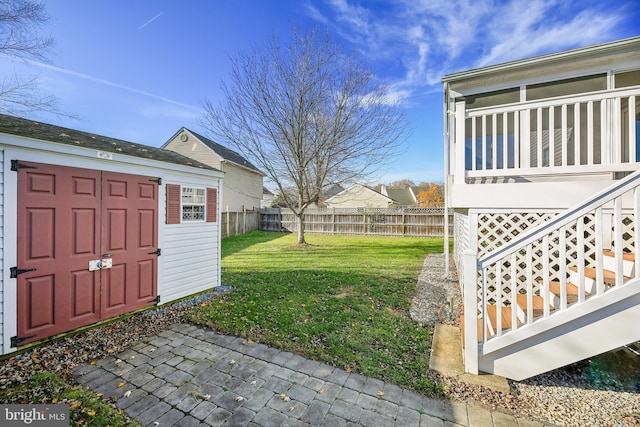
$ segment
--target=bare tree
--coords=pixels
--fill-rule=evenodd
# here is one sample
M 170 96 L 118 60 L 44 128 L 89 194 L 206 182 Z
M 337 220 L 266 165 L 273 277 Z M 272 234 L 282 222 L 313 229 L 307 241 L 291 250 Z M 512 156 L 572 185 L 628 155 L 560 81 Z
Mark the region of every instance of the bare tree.
M 304 213 L 307 208 L 317 202 L 323 190 L 333 184 L 359 180 L 369 176 L 396 154 L 404 141 L 407 125 L 403 114 L 396 101 L 389 97 L 387 89 L 362 62 L 353 56 L 346 56 L 328 35 L 314 29 L 302 34 L 294 30 L 289 44 L 282 46 L 275 35 L 264 45 L 231 57 L 232 67 L 229 84 L 222 83 L 223 98 L 217 107 L 209 101 L 204 101 L 205 115 L 203 124 L 214 137 L 226 141 L 257 165 L 278 186 L 286 204 L 298 218 L 298 244 L 305 243 Z M 294 195 L 287 191 L 290 187 L 295 189 Z
M 42 37 L 39 33 L 40 28 L 48 22 L 49 18 L 46 13 L 44 3 L 34 0 L 0 0 L 0 54 L 19 60 L 30 61 L 48 62 L 46 54 L 53 45 L 53 39 L 49 37 Z M 38 78 L 34 76 L 22 76 L 15 72 L 5 74 L 0 82 L 0 113 L 19 114 L 32 111 L 40 111 L 55 112 L 56 101 L 55 97 L 41 93 L 39 89 Z

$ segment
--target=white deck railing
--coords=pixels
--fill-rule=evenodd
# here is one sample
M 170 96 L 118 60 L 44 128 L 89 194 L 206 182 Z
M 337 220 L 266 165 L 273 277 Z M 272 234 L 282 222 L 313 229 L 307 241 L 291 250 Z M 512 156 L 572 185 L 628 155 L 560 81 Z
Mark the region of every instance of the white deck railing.
M 566 96 L 538 101 L 532 101 L 466 111 L 464 100 L 456 103 L 456 146 L 454 174 L 457 182 L 469 178 L 577 174 L 637 170 L 640 159 L 636 146 L 636 116 L 637 104 L 640 99 L 640 87 L 594 92 L 582 95 Z
M 465 363 L 467 371 L 477 374 L 479 351 L 488 341 L 504 335 L 511 334 L 532 323 L 549 318 L 574 306 L 584 303 L 586 299 L 597 298 L 607 292 L 610 287 L 604 284 L 603 248 L 611 247 L 615 257 L 614 270 L 616 287 L 623 286 L 623 252 L 624 240 L 623 233 L 629 233 L 629 226 L 623 226 L 623 211 L 627 211 L 625 218 L 637 219 L 640 214 L 640 171 L 637 171 L 580 204 L 549 219 L 537 227 L 524 233 L 515 240 L 478 259 L 476 252 L 469 250 L 464 253 L 463 288 L 465 319 Z M 550 302 L 550 270 L 552 265 L 557 265 L 559 271 L 554 272 L 560 283 L 559 305 L 552 311 L 546 302 L 541 314 L 534 318 L 533 311 L 533 298 L 536 294 Z M 510 293 L 511 319 L 512 329 L 503 330 L 501 320 L 491 325 L 486 314 L 488 305 L 495 304 L 498 319 L 502 318 L 504 301 L 502 295 L 507 289 Z M 570 305 L 567 291 L 568 267 L 574 265 L 578 270 L 578 300 Z M 595 284 L 588 297 L 585 296 L 585 267 L 594 267 L 597 273 Z M 633 226 L 634 236 L 630 243 L 635 253 L 635 266 L 640 266 L 640 257 L 638 228 Z M 516 306 L 517 294 L 526 294 L 527 308 L 520 318 Z M 542 284 L 534 291 L 534 269 L 542 272 Z M 591 256 L 585 255 L 585 247 L 595 248 Z M 640 268 L 636 267 L 633 274 L 634 278 L 640 278 Z M 482 327 L 478 327 L 478 317 L 482 319 Z M 607 228 L 603 224 L 612 224 L 612 231 Z M 533 253 L 538 254 L 537 261 L 533 261 Z M 611 221 L 604 218 L 611 214 Z M 593 228 L 586 233 L 585 227 Z

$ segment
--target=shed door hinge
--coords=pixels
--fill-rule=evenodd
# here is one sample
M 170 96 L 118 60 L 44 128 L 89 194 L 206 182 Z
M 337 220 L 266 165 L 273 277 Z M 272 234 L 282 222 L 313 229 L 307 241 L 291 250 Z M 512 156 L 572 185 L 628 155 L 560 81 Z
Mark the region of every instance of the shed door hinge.
M 155 182 L 159 185 L 161 185 L 162 181 L 162 179 L 160 178 L 155 178 L 157 179 L 152 179 L 149 181 L 154 182 Z
M 161 248 L 159 248 L 155 251 L 147 253 L 150 254 L 154 254 L 158 256 L 161 256 Z
M 27 340 L 35 337 L 37 335 L 33 335 L 29 336 L 23 337 L 14 336 L 10 338 L 10 347 L 15 348 L 17 348 L 20 344 L 21 343 Z
M 150 303 L 154 303 L 159 304 L 160 302 L 160 295 L 157 295 L 156 298 L 153 299 L 148 302 Z
M 37 169 L 37 167 L 33 166 L 25 165 L 18 162 L 20 161 L 16 160 L 11 160 L 11 171 L 17 171 L 20 169 L 30 168 L 31 169 Z
M 10 270 L 10 278 L 17 278 L 19 274 L 22 274 L 27 272 L 36 271 L 36 269 L 35 268 L 29 269 L 19 269 L 16 267 L 11 267 Z

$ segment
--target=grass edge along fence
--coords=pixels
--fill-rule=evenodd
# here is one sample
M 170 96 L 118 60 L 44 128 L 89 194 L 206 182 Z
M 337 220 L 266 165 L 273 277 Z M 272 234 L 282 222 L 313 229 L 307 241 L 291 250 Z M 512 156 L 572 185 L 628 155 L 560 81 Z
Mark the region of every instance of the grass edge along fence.
M 364 235 L 423 237 L 444 237 L 445 217 L 444 208 L 329 208 L 313 209 L 305 210 L 305 233 Z M 282 208 L 260 209 L 260 229 L 266 231 L 275 231 L 298 232 L 298 219 L 290 209 Z M 453 216 L 450 212 L 449 219 L 449 236 L 453 235 Z

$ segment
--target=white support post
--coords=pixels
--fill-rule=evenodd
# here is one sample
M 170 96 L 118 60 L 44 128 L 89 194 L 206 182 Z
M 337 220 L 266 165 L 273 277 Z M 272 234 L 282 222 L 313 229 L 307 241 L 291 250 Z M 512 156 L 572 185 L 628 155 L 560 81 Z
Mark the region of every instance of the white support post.
M 455 161 L 454 178 L 456 184 L 464 184 L 466 175 L 465 130 L 465 101 L 460 101 L 455 103 L 455 157 L 456 155 Z
M 477 375 L 479 362 L 478 327 L 478 319 L 477 312 L 478 308 L 477 287 L 477 263 L 476 252 L 471 250 L 465 250 L 463 257 L 463 293 L 465 318 L 464 351 L 464 355 L 465 372 Z

